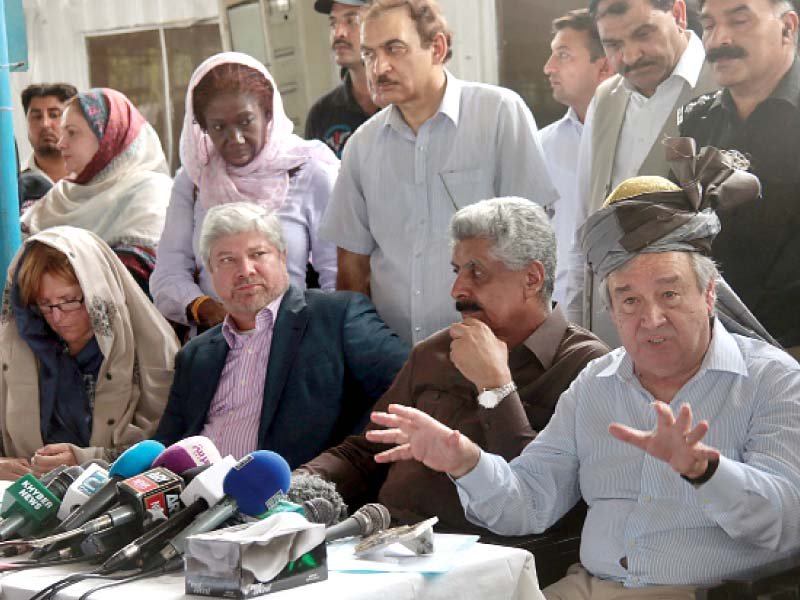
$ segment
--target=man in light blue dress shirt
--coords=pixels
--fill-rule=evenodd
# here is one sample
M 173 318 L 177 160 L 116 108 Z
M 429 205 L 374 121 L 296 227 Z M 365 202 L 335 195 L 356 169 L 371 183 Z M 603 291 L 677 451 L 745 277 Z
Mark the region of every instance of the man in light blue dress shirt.
M 581 231 L 585 257 L 599 279 L 623 347 L 590 363 L 561 397 L 549 425 L 511 462 L 481 451 L 468 438 L 407 406 L 372 415 L 375 422 L 389 428 L 368 434 L 371 440 L 398 444 L 375 459 L 382 462 L 414 458 L 453 477 L 468 519 L 501 534 L 521 535 L 543 531 L 583 496 L 589 506 L 581 543 L 581 564 L 543 592 L 547 599 L 695 598 L 696 586 L 718 582 L 725 577 L 796 553 L 800 545 L 800 461 L 797 450 L 800 427 L 800 366 L 785 352 L 757 338 L 771 339 L 719 275 L 706 255 L 720 223 L 705 195 L 710 191 L 722 208 L 731 189 L 738 198 L 758 195 L 758 186 L 718 156 L 697 159 L 684 149 L 683 156 L 695 166 L 683 172 L 685 190 L 662 178 L 638 177 L 623 183 L 609 198 L 616 201 L 593 215 Z M 723 163 L 698 174 L 693 168 Z
M 416 343 L 460 319 L 447 290 L 454 279 L 450 263 L 449 220 L 460 208 L 491 197 L 517 196 L 548 206 L 558 198 L 545 166 L 533 116 L 520 97 L 512 91 L 494 86 L 462 81 L 444 68 L 451 54 L 451 34 L 435 0 L 376 0 L 364 11 L 362 29 L 362 52 L 375 104 L 386 107 L 362 125 L 350 138 L 344 152 L 340 174 L 319 230 L 319 235 L 338 246 L 337 288 L 369 294 L 383 320 L 406 341 Z
M 559 120 L 541 129 L 539 135 L 549 173 L 560 197 L 554 205 L 552 224 L 556 234 L 557 248 L 557 267 L 553 300 L 565 307 L 568 269 L 573 268 L 583 269 L 584 265 L 571 251 L 576 230 L 581 223 L 577 218 L 578 201 L 577 174 L 584 119 L 596 87 L 613 73 L 602 46 L 596 24 L 588 9 L 576 9 L 552 21 L 554 35 L 551 45 L 552 53 L 542 69 L 549 80 L 554 100 L 568 107 L 566 114 Z M 569 265 L 570 259 L 574 259 L 575 265 Z

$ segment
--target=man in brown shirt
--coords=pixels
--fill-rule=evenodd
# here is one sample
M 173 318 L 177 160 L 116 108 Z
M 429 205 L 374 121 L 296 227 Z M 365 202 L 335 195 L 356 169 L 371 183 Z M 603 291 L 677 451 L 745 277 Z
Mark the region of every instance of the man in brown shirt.
M 452 262 L 456 277 L 451 292 L 463 320 L 417 344 L 391 387 L 374 407 L 384 412 L 390 403 L 415 407 L 468 436 L 485 450 L 510 459 L 517 456 L 548 422 L 560 395 L 589 361 L 606 353 L 609 349 L 591 333 L 567 322 L 560 308 L 550 308 L 556 262 L 555 235 L 543 210 L 534 203 L 514 197 L 481 201 L 458 211 L 451 220 Z M 375 498 L 388 507 L 395 522 L 412 523 L 436 515 L 445 529 L 486 533 L 466 521 L 454 486 L 446 475 L 432 471 L 415 460 L 381 466 L 373 459 L 385 446 L 367 441 L 364 434 L 352 436 L 298 469 L 330 479 L 351 506 Z

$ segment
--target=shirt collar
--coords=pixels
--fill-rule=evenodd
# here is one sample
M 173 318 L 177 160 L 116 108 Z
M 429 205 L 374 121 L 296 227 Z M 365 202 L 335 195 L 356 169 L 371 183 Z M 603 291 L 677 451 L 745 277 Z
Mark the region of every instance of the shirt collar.
M 464 85 L 463 82 L 451 74 L 449 70 L 445 69 L 445 92 L 440 105 L 436 112 L 430 119 L 441 113 L 448 117 L 457 127 L 460 115 L 461 92 Z M 385 109 L 384 126 L 390 126 L 397 131 L 409 131 L 410 129 L 405 121 L 399 108 L 395 105 L 391 105 Z
M 567 112 L 564 117 L 564 121 L 577 125 L 581 126 L 584 124 L 580 120 L 574 108 L 570 106 Z
M 463 86 L 463 82 L 452 75 L 449 71 L 445 69 L 445 75 L 446 79 L 444 96 L 437 112 L 441 113 L 450 118 L 454 125 L 458 126 L 460 113 L 461 95 Z
M 800 58 L 795 57 L 790 69 L 785 73 L 775 90 L 770 94 L 770 98 L 782 100 L 786 101 L 796 108 L 800 108 Z
M 717 317 L 712 330 L 712 339 L 698 375 L 706 371 L 717 371 L 728 372 L 745 377 L 748 373 L 747 365 L 740 349 L 732 335 Z
M 668 81 L 674 77 L 678 77 L 684 80 L 693 88 L 697 85 L 706 57 L 705 51 L 701 41 L 694 32 L 689 31 L 689 40 L 687 45 L 678 62 L 669 77 L 658 86 L 656 92 Z M 632 85 L 623 76 L 623 81 L 628 90 L 638 93 Z
M 225 317 L 222 328 L 222 333 L 230 349 L 234 349 L 240 346 L 250 335 L 259 335 L 267 331 L 272 330 L 277 319 L 277 315 L 280 305 L 285 294 L 285 292 L 262 309 L 256 316 L 256 325 L 254 330 L 246 332 L 242 332 L 237 328 L 229 314 Z
M 553 360 L 559 348 L 568 327 L 568 323 L 560 307 L 556 306 L 545 319 L 523 343 L 527 349 L 531 351 L 538 359 L 546 371 L 552 366 Z
M 771 100 L 775 100 L 787 102 L 796 109 L 800 110 L 800 58 L 795 57 L 790 69 L 785 73 L 776 87 L 768 97 L 762 103 Z M 722 94 L 717 97 L 712 105 L 712 108 L 722 107 L 738 116 L 738 111 L 728 88 L 723 88 Z
M 720 371 L 729 372 L 739 375 L 746 376 L 748 372 L 744 358 L 738 345 L 733 337 L 725 328 L 719 319 L 715 319 L 712 331 L 712 338 L 699 371 L 694 377 L 697 377 L 708 371 Z M 627 382 L 634 378 L 634 364 L 625 348 L 618 348 L 611 353 L 612 359 L 609 365 L 597 374 L 598 377 L 609 377 L 615 375 Z

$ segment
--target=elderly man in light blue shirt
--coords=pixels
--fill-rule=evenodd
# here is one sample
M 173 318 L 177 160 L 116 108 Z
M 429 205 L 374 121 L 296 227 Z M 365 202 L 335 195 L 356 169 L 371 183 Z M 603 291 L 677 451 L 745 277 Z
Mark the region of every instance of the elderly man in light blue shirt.
M 431 23 L 410 4 L 388 9 L 396 3 L 378 0 L 363 13 L 362 52 L 375 103 L 387 107 L 357 129 L 345 149 L 341 171 L 320 229 L 320 236 L 338 245 L 337 288 L 370 294 L 380 315 L 404 340 L 417 342 L 459 319 L 447 290 L 453 279 L 450 263 L 449 221 L 458 209 L 483 199 L 505 196 L 523 197 L 546 206 L 558 199 L 542 157 L 533 116 L 518 95 L 506 89 L 459 80 L 443 67 L 450 55 L 450 33 L 435 0 L 413 3 L 427 8 Z
M 373 421 L 390 428 L 372 433 L 370 439 L 399 444 L 378 457 L 383 462 L 413 458 L 452 476 L 468 519 L 499 533 L 519 535 L 544 531 L 582 497 L 590 505 L 581 541 L 581 565 L 574 565 L 567 576 L 543 591 L 546 599 L 651 598 L 694 598 L 696 586 L 717 582 L 729 575 L 779 559 L 800 549 L 800 460 L 797 449 L 800 426 L 800 367 L 788 354 L 756 338 L 771 339 L 718 274 L 712 261 L 703 255 L 719 229 L 719 220 L 703 194 L 709 191 L 723 207 L 727 191 L 757 195 L 759 186 L 709 167 L 704 174 L 688 173 L 685 190 L 662 178 L 642 177 L 626 181 L 611 196 L 618 201 L 593 215 L 582 230 L 582 248 L 595 274 L 601 279 L 609 310 L 624 346 L 590 363 L 561 397 L 550 423 L 512 463 L 479 450 L 471 441 L 428 416 L 400 406 L 373 415 Z M 706 191 L 700 185 L 714 180 Z

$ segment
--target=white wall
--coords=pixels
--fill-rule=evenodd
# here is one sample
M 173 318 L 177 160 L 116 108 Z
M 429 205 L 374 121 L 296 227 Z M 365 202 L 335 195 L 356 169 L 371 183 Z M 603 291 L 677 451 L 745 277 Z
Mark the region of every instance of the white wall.
M 26 125 L 19 98 L 20 91 L 30 83 L 64 81 L 74 84 L 80 91 L 89 87 L 88 61 L 86 54 L 85 35 L 125 29 L 146 28 L 161 24 L 187 25 L 197 21 L 218 18 L 218 0 L 23 0 L 28 34 L 29 70 L 23 73 L 12 73 L 11 78 L 15 128 L 21 160 L 25 160 L 30 152 L 26 131 Z M 454 55 L 448 67 L 460 78 L 494 83 L 498 81 L 497 32 L 495 12 L 495 0 L 438 0 L 454 33 Z M 294 0 L 298 2 L 309 2 L 313 0 Z
M 25 160 L 30 152 L 26 125 L 19 98 L 20 93 L 29 83 L 63 81 L 71 83 L 81 90 L 89 88 L 88 60 L 86 55 L 85 34 L 115 30 L 143 28 L 168 23 L 177 25 L 218 18 L 217 0 L 23 0 L 28 38 L 29 70 L 23 73 L 11 73 L 11 82 L 14 113 L 14 124 L 21 160 Z
M 453 57 L 448 66 L 458 78 L 495 84 L 499 81 L 497 26 L 495 0 L 439 0 L 440 5 L 454 34 L 453 49 Z

